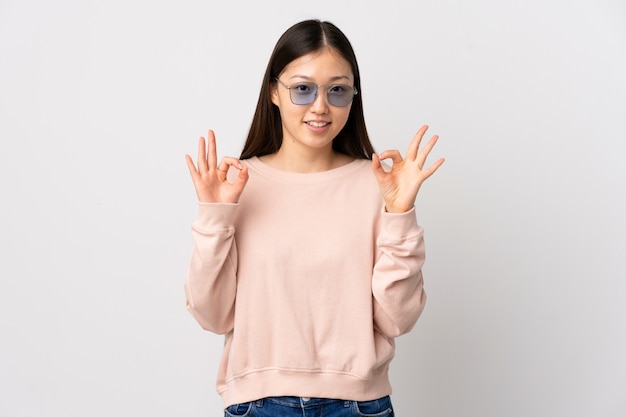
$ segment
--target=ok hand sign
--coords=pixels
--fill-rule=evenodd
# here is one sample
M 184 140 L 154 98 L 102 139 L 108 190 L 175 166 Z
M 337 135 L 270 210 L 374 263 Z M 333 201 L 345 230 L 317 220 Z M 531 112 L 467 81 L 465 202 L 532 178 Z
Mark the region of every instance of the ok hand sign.
M 379 185 L 380 190 L 385 202 L 385 207 L 388 212 L 402 213 L 410 210 L 413 206 L 421 184 L 435 172 L 443 164 L 444 159 L 440 158 L 427 169 L 423 169 L 426 158 L 438 140 L 438 136 L 433 136 L 423 149 L 419 151 L 419 145 L 428 127 L 423 125 L 414 137 L 407 150 L 404 160 L 398 150 L 387 150 L 378 155 L 374 154 L 372 158 L 372 168 Z M 391 157 L 393 164 L 389 172 L 384 170 L 380 161 Z
M 235 158 L 229 157 L 224 157 L 217 165 L 217 158 L 215 136 L 213 131 L 209 129 L 208 136 L 208 154 L 205 148 L 205 138 L 200 136 L 198 147 L 198 165 L 197 170 L 192 159 L 189 155 L 185 155 L 186 160 L 199 201 L 203 203 L 237 203 L 248 180 L 248 168 Z M 227 172 L 231 166 L 239 170 L 238 178 L 232 183 L 228 182 L 227 177 Z

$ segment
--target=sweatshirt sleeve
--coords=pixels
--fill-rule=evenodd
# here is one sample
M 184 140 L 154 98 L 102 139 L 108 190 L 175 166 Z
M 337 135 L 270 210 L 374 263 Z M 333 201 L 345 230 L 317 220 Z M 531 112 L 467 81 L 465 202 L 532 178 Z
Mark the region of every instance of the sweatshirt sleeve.
M 423 230 L 418 226 L 414 209 L 404 213 L 382 213 L 381 218 L 380 230 L 377 240 L 377 256 L 374 268 L 372 284 L 374 311 L 374 323 L 377 330 L 387 337 L 395 337 L 408 332 L 413 328 L 423 309 L 426 301 L 426 295 L 423 288 L 422 268 L 425 258 L 423 235 Z
M 200 203 L 198 217 L 192 225 L 192 234 L 194 245 L 185 283 L 186 307 L 197 321 L 202 328 L 218 334 L 224 334 L 232 330 L 234 321 L 234 307 L 236 292 L 237 252 L 234 236 L 234 218 L 238 205 L 234 204 L 210 203 Z

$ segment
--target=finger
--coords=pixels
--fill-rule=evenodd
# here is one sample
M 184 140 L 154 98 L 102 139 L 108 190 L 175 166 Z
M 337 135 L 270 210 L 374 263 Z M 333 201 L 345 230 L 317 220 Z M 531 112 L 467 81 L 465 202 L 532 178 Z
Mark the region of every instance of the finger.
M 241 170 L 243 166 L 242 165 L 239 159 L 232 157 L 228 156 L 224 156 L 226 157 L 223 157 L 219 164 L 218 169 L 221 171 L 226 170 L 231 166 L 232 166 L 240 170 Z
M 233 184 L 236 189 L 240 192 L 243 190 L 247 182 L 249 177 L 248 168 L 246 165 L 242 165 L 240 171 L 236 180 L 234 184 Z
M 397 150 L 386 150 L 380 154 L 380 160 L 391 159 L 394 164 L 401 162 L 402 162 L 403 159 L 401 153 Z
M 217 166 L 217 161 L 216 142 L 214 133 L 211 129 L 208 132 L 208 153 L 207 155 L 208 169 L 211 170 L 215 169 Z
M 428 125 L 423 125 L 416 133 L 413 138 L 407 150 L 406 158 L 408 159 L 415 160 L 418 154 L 419 146 L 424 135 L 428 128 Z
M 385 172 L 380 161 L 380 160 L 379 156 L 375 153 L 373 154 L 372 155 L 372 162 L 371 167 L 376 178 L 380 180 L 385 173 Z
M 419 153 L 416 159 L 421 170 L 425 162 L 427 157 L 437 142 L 439 138 L 436 134 L 429 141 L 426 145 Z
M 378 154 L 374 153 L 372 155 L 372 168 L 375 169 L 380 167 L 381 166 L 380 161 Z
M 191 176 L 194 182 L 198 175 L 198 172 L 191 157 L 189 155 L 185 155 L 186 162 Z
M 218 178 L 222 181 L 226 181 L 228 171 L 231 166 L 237 169 L 241 170 L 242 166 L 239 160 L 235 158 L 231 157 L 223 157 L 219 164 L 217 168 L 218 174 Z
M 198 163 L 198 172 L 206 172 L 208 168 L 207 165 L 205 140 L 204 136 L 199 138 L 198 147 L 198 155 L 197 159 Z
M 445 158 L 441 158 L 438 160 L 430 166 L 427 170 L 423 170 L 422 172 L 424 176 L 424 179 L 426 179 L 436 172 L 437 169 L 445 162 Z

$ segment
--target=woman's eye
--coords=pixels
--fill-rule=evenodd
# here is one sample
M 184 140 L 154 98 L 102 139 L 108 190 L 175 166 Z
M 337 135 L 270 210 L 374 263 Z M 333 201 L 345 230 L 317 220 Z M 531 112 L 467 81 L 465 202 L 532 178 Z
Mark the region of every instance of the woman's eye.
M 292 88 L 292 89 L 299 93 L 307 93 L 311 91 L 311 89 L 308 85 L 304 84 L 299 84 L 293 87 Z
M 333 85 L 335 86 L 331 86 L 329 90 L 330 93 L 338 94 L 342 94 L 346 92 L 346 88 L 344 86 L 338 85 Z

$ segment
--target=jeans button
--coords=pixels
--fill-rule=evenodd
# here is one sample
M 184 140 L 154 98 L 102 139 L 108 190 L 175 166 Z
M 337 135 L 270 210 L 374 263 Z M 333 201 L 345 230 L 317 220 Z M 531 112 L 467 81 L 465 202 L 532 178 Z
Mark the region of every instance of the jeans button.
M 302 397 L 302 400 L 305 402 L 307 402 L 311 400 L 311 398 L 309 397 Z

